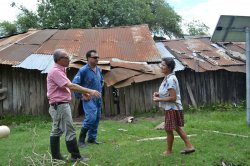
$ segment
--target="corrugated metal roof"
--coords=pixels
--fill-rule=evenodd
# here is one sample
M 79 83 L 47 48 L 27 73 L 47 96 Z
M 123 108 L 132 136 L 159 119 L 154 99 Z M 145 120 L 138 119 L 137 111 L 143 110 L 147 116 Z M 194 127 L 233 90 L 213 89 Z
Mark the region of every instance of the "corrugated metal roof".
M 59 30 L 52 36 L 50 40 L 45 43 L 36 53 L 42 54 L 46 53 L 52 53 L 57 48 L 63 48 L 70 53 L 77 56 L 82 59 L 85 59 L 85 55 L 88 50 L 92 49 L 96 49 L 98 52 L 101 60 L 110 60 L 113 58 L 118 58 L 123 60 L 139 62 L 149 62 L 160 61 L 160 54 L 151 36 L 151 34 L 147 25 L 138 25 L 138 26 L 106 28 L 80 29 Z
M 185 68 L 180 61 L 176 59 L 174 55 L 173 55 L 166 49 L 164 44 L 162 42 L 158 42 L 157 44 L 156 42 L 156 47 L 157 47 L 160 53 L 162 58 L 167 57 L 169 57 L 174 58 L 174 59 L 176 66 L 174 70 L 175 71 L 180 71 L 185 69 Z
M 162 73 L 160 68 L 159 65 L 155 64 L 146 65 L 144 64 L 133 64 L 125 63 L 120 65 L 119 66 L 117 62 L 113 63 L 110 64 L 114 66 L 113 67 L 117 66 L 117 68 L 114 68 L 112 69 L 104 75 L 104 79 L 107 86 L 113 86 L 117 88 L 119 88 L 131 85 L 133 83 L 137 83 L 152 80 L 159 78 L 164 77 L 164 74 Z M 150 69 L 150 72 L 148 72 L 149 70 L 147 69 Z
M 143 72 L 144 73 L 153 73 L 153 70 L 151 66 L 146 64 L 140 64 L 132 63 L 116 62 L 110 62 L 110 65 L 113 67 L 118 67 L 123 68 L 130 69 Z
M 14 65 L 18 64 L 28 57 L 30 55 L 36 51 L 39 47 L 39 45 L 24 45 L 14 44 L 5 49 L 1 51 L 0 52 L 0 64 L 5 64 Z
M 104 75 L 105 83 L 106 83 L 108 87 L 109 86 L 116 84 L 118 82 L 125 80 L 134 76 L 137 75 L 141 74 L 141 72 L 136 71 L 128 69 L 122 68 L 114 68 Z
M 47 55 L 35 54 L 31 54 L 31 55 L 27 57 L 23 62 L 18 65 L 17 65 L 13 67 L 28 69 L 35 69 L 41 71 L 41 73 L 48 73 L 48 72 L 54 64 L 54 60 L 52 55 Z
M 54 29 L 45 29 L 47 30 L 42 30 L 35 33 L 27 37 L 22 40 L 21 40 L 18 42 L 16 43 L 21 44 L 28 44 L 37 45 L 35 44 L 39 45 L 42 44 L 47 40 L 55 33 L 58 31 Z
M 79 69 L 85 64 L 71 63 L 69 65 L 70 68 L 75 68 Z M 104 65 L 98 64 L 98 68 L 99 66 L 102 70 L 109 71 L 111 70 L 111 67 L 108 65 Z
M 9 46 L 17 42 L 30 35 L 37 32 L 39 30 L 29 30 L 29 31 L 25 33 L 12 36 L 6 38 L 2 38 L 0 41 L 0 50 L 1 50 L 8 47 Z
M 245 50 L 245 44 L 243 43 L 237 43 L 233 42 L 235 43 L 220 43 L 218 44 L 222 46 L 228 51 L 229 51 L 230 54 L 232 54 L 232 56 L 241 60 L 245 62 L 246 61 Z
M 218 47 L 213 46 L 209 39 L 210 38 L 195 38 L 197 39 L 177 40 L 171 40 L 164 42 L 163 43 L 168 50 L 179 60 L 180 60 L 182 64 L 198 72 L 203 72 L 209 70 L 215 70 L 224 69 L 229 71 L 233 71 L 235 68 L 235 72 L 245 72 L 245 63 L 237 59 L 233 58 L 233 56 L 229 56 L 227 51 L 223 48 L 218 46 Z M 238 66 L 236 67 L 231 67 L 233 66 Z
M 160 54 L 151 36 L 151 34 L 147 25 L 139 25 L 137 26 L 128 26 L 124 27 L 104 28 L 82 29 L 57 30 L 53 29 L 40 30 L 33 34 L 25 37 L 24 39 L 17 41 L 12 45 L 4 50 L 0 51 L 0 63 L 9 64 L 18 64 L 27 57 L 32 54 L 53 54 L 54 50 L 60 48 L 65 49 L 69 54 L 74 55 L 75 60 L 85 59 L 85 55 L 88 50 L 95 49 L 99 52 L 100 60 L 112 60 L 112 58 L 116 58 L 129 61 L 136 62 L 153 62 L 161 60 Z
M 126 79 L 121 81 L 117 81 L 116 83 L 112 82 L 115 83 L 112 85 L 116 88 L 119 88 L 128 86 L 134 83 L 138 83 L 147 81 L 152 80 L 159 78 L 161 78 L 165 76 L 161 71 L 161 70 L 157 64 L 152 64 L 150 65 L 153 70 L 153 73 L 155 74 L 143 73 L 141 71 L 141 73 L 132 77 L 130 77 Z M 115 75 L 118 77 L 119 77 L 119 75 Z M 120 80 L 116 78 L 114 78 L 117 80 Z
M 80 44 L 82 44 L 78 41 L 68 40 L 48 40 L 35 52 L 38 54 L 53 54 L 54 50 L 59 48 L 63 48 L 64 49 L 71 55 L 78 57 L 79 55 Z M 80 57 L 79 59 L 81 59 Z

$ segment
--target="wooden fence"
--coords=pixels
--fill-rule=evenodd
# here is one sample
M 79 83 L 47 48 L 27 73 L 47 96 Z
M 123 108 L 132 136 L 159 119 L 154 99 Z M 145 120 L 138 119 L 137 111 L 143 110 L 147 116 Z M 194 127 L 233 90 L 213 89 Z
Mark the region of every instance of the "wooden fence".
M 37 115 L 48 114 L 49 104 L 46 95 L 46 74 L 41 74 L 40 71 L 34 70 L 27 70 L 18 68 L 14 68 L 8 65 L 0 65 L 0 115 L 7 114 L 26 114 Z M 246 99 L 246 77 L 245 73 L 230 72 L 222 70 L 199 73 L 189 70 L 186 70 L 175 73 L 179 81 L 180 85 L 182 100 L 184 105 L 190 104 L 191 105 L 195 103 L 199 105 L 214 103 L 231 102 L 238 102 Z M 134 84 L 130 86 L 118 89 L 118 93 L 113 87 L 105 87 L 103 100 L 104 102 L 103 116 L 109 117 L 119 115 L 132 115 L 136 113 L 141 113 L 149 111 L 156 108 L 157 104 L 151 100 L 154 91 L 157 91 L 163 78 L 160 79 Z M 80 100 L 73 98 L 71 105 L 73 112 L 73 116 L 78 116 L 82 111 Z M 77 70 L 73 69 L 68 72 L 69 79 L 72 79 Z M 190 87 L 190 91 L 187 91 L 188 87 Z
M 243 100 L 246 100 L 246 77 L 245 73 L 232 72 L 224 71 L 226 70 L 210 71 L 201 73 L 197 73 L 188 69 L 187 70 L 176 72 L 176 75 L 179 81 L 182 100 L 183 105 L 196 105 L 200 106 L 206 104 L 219 103 L 232 102 L 237 103 Z M 105 87 L 104 108 L 104 112 L 105 116 L 126 115 L 132 115 L 136 113 L 140 113 L 149 111 L 153 109 L 156 109 L 158 104 L 152 101 L 152 96 L 154 91 L 158 91 L 158 89 L 163 79 L 163 78 L 155 80 L 136 84 L 130 86 L 119 89 L 119 96 L 115 97 L 113 94 L 114 88 L 109 88 Z M 188 90 L 189 86 L 191 88 Z
M 37 70 L 27 70 L 18 68 L 14 68 L 8 65 L 0 65 L 0 81 L 3 87 L 7 88 L 6 98 L 0 101 L 0 114 L 30 114 L 34 115 L 43 114 L 47 113 L 49 105 L 46 96 L 46 74 L 42 74 Z

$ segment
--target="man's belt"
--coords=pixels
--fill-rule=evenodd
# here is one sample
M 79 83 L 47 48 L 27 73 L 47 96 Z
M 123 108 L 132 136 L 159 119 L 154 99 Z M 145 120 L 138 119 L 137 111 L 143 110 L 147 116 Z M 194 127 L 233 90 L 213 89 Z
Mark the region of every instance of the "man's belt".
M 64 104 L 68 104 L 68 102 L 57 102 L 49 104 L 54 107 L 55 111 L 56 110 L 58 105 Z

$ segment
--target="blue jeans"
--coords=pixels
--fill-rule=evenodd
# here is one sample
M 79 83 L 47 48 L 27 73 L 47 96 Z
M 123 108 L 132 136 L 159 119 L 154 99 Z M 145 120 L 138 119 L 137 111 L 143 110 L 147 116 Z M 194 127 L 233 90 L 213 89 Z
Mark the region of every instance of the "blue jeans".
M 83 121 L 82 127 L 85 128 L 89 129 L 88 132 L 88 141 L 92 141 L 96 140 L 98 127 L 101 115 L 101 108 L 97 109 L 88 109 L 84 110 L 85 113 L 85 117 Z

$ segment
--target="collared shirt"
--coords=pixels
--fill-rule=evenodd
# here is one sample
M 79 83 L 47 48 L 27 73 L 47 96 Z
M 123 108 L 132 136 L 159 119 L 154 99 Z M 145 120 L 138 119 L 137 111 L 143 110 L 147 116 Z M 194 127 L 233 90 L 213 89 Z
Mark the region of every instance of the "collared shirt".
M 64 102 L 69 102 L 71 99 L 71 92 L 69 88 L 65 86 L 70 81 L 67 77 L 66 72 L 66 68 L 60 65 L 55 63 L 51 70 L 48 72 L 47 79 L 47 96 L 49 100 L 49 103 Z
M 172 73 L 165 77 L 163 81 L 160 86 L 159 91 L 159 96 L 160 98 L 164 98 L 170 96 L 168 89 L 174 89 L 176 92 L 176 101 L 174 102 L 159 102 L 159 106 L 165 110 L 183 110 L 180 93 L 179 84 L 177 79 L 175 75 Z
M 84 87 L 91 89 L 96 90 L 101 93 L 102 93 L 103 82 L 104 82 L 101 70 L 97 65 L 96 68 L 96 72 L 93 71 L 89 65 L 90 64 L 87 64 L 80 68 L 78 72 L 74 78 L 72 82 L 81 86 Z M 100 98 L 91 98 L 91 100 L 83 100 L 83 105 L 84 109 L 88 110 L 91 109 L 100 109 L 102 106 L 102 99 Z M 79 93 L 75 93 L 75 95 L 77 98 L 81 98 L 83 96 Z

